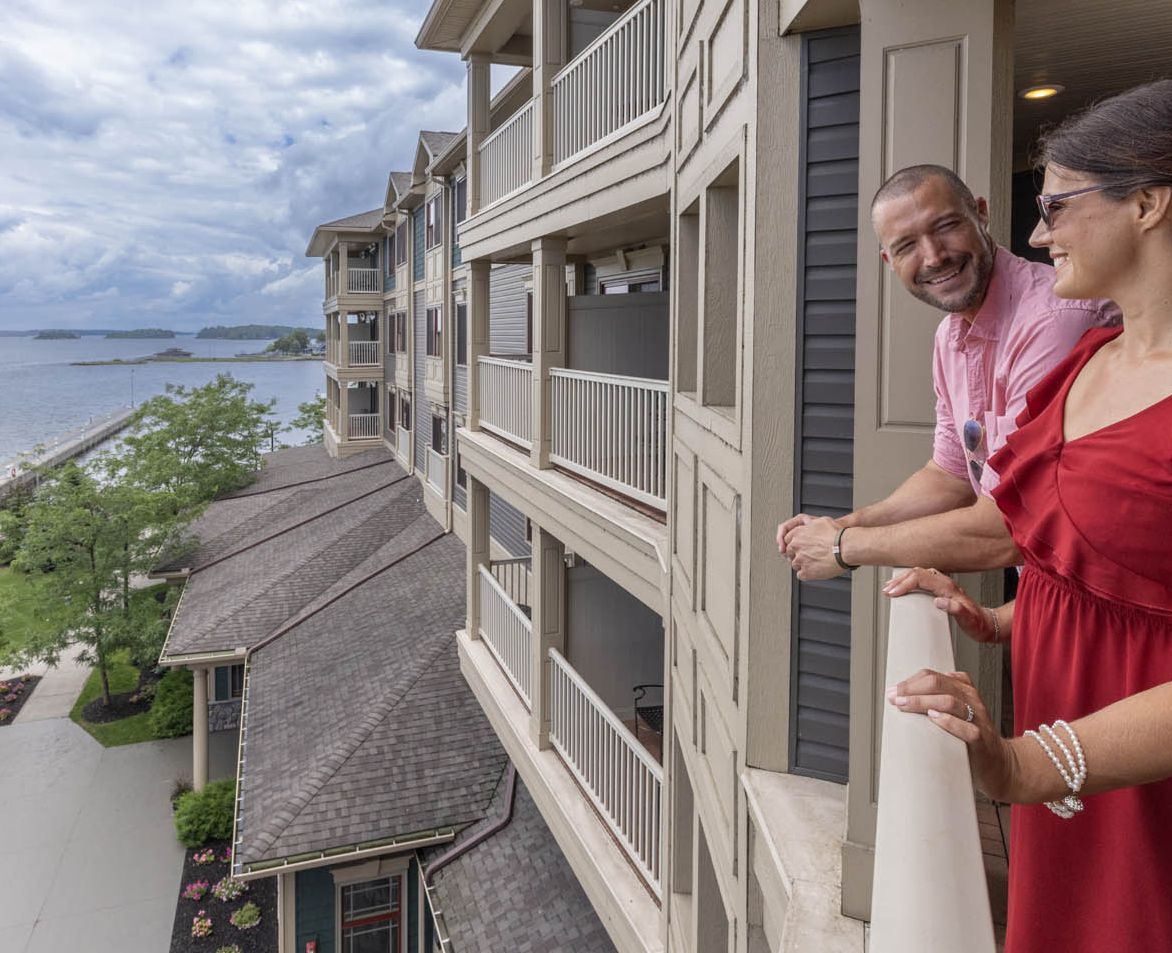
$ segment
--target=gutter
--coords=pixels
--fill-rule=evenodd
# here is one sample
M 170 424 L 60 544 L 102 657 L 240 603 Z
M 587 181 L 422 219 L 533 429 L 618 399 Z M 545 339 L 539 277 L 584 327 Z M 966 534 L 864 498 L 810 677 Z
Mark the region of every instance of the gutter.
M 242 880 L 250 880 L 335 864 L 341 860 L 354 861 L 392 853 L 400 853 L 408 849 L 420 849 L 438 844 L 449 843 L 456 837 L 455 828 L 446 828 L 412 835 L 325 849 L 317 852 L 309 852 L 271 861 L 263 861 L 245 865 L 233 865 L 233 877 Z
M 504 810 L 493 823 L 465 842 L 454 846 L 438 857 L 424 868 L 420 861 L 421 879 L 436 933 L 436 938 L 442 952 L 451 949 L 452 940 L 447 930 L 443 911 L 434 901 L 430 881 L 432 877 L 446 866 L 499 832 L 511 822 L 515 801 L 517 772 L 514 764 L 510 759 Z

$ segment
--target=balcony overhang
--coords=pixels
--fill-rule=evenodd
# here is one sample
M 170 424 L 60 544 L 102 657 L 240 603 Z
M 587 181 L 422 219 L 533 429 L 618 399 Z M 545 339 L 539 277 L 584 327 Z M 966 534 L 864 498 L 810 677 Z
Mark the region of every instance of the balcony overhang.
M 555 469 L 539 469 L 531 465 L 529 456 L 486 433 L 460 429 L 457 436 L 463 469 L 528 516 L 662 617 L 667 612 L 667 598 L 663 588 L 667 577 L 668 539 L 665 525 Z
M 492 62 L 511 65 L 531 65 L 531 34 L 532 6 L 528 0 L 436 0 L 426 15 L 415 41 L 417 48 L 458 53 L 465 59 L 472 53 L 487 54 Z
M 490 205 L 462 223 L 458 237 L 465 260 L 489 258 L 495 261 L 528 260 L 532 239 L 545 236 L 565 237 L 570 255 L 583 255 L 661 238 L 668 233 L 671 180 L 670 100 L 660 104 L 647 118 L 615 139 L 561 166 L 546 177 Z

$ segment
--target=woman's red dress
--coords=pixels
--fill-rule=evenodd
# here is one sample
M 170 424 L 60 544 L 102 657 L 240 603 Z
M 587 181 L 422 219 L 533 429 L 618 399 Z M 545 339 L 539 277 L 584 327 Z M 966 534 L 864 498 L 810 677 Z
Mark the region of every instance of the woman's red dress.
M 1063 363 L 1030 393 L 1017 430 L 989 463 L 1001 478 L 994 495 L 1025 562 L 1018 593 L 1012 634 L 1015 734 L 1060 719 L 1073 721 L 1123 698 L 1172 679 L 1172 397 L 1125 419 L 1069 442 L 1062 437 L 1066 394 L 1078 373 L 1098 348 L 1121 332 L 1117 329 L 1091 329 Z M 1086 797 L 1086 811 L 1065 821 L 1041 805 L 1017 805 L 1012 810 L 1007 953 L 1090 953 L 1172 951 L 1172 780 Z M 1087 757 L 1088 777 L 1096 770 L 1093 750 Z

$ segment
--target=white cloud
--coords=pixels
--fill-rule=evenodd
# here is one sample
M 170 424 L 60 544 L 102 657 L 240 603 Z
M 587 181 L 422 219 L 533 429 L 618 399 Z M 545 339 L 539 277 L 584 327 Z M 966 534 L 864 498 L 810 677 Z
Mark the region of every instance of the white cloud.
M 456 56 L 417 52 L 412 43 L 425 7 L 399 0 L 380 5 L 351 0 L 271 4 L 248 0 L 161 0 L 149 6 L 104 0 L 8 0 L 0 6 L 0 218 L 0 328 L 87 323 L 103 326 L 168 324 L 182 328 L 237 321 L 320 321 L 320 271 L 302 256 L 316 224 L 379 205 L 390 168 L 410 168 L 419 127 L 459 129 L 464 121 L 463 66 Z

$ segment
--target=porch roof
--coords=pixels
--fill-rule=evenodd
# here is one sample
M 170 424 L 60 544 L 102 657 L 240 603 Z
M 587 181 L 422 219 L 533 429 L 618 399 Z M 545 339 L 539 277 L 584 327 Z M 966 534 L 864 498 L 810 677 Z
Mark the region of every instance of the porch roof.
M 412 517 L 407 527 L 377 551 L 364 580 L 301 618 L 251 654 L 244 703 L 245 755 L 237 771 L 241 805 L 237 826 L 237 862 L 244 866 L 442 828 L 462 828 L 484 817 L 508 763 L 489 723 L 460 674 L 454 634 L 462 623 L 465 558 L 462 544 L 428 516 L 420 498 L 414 494 L 396 503 Z
M 156 572 L 188 567 L 190 573 L 163 650 L 162 661 L 177 664 L 188 656 L 246 648 L 255 644 L 311 606 L 314 598 L 343 587 L 365 571 L 368 560 L 390 539 L 406 528 L 406 512 L 394 504 L 402 496 L 421 496 L 418 484 L 406 476 L 387 450 L 379 449 L 342 461 L 333 473 L 310 455 L 271 466 L 252 487 L 212 504 L 192 530 L 202 540 L 193 553 L 157 568 Z M 320 446 L 314 449 L 323 458 L 327 456 Z
M 383 216 L 383 208 L 377 208 L 319 225 L 315 230 L 305 253 L 307 257 L 323 257 L 336 235 L 342 232 L 356 232 L 373 231 L 381 228 Z

